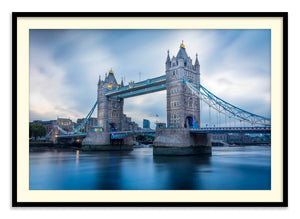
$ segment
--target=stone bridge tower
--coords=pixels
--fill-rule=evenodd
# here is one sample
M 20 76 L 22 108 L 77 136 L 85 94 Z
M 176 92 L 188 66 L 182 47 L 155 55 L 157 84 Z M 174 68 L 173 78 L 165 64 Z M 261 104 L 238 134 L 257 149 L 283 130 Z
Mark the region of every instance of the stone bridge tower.
M 123 131 L 123 111 L 124 99 L 116 97 L 108 97 L 105 95 L 107 91 L 115 89 L 123 86 L 123 79 L 119 85 L 116 79 L 112 70 L 110 70 L 108 76 L 106 73 L 104 80 L 99 77 L 97 94 L 98 110 L 97 116 L 98 122 L 98 126 L 104 129 L 100 131 L 88 131 L 86 138 L 82 142 L 82 150 L 132 150 L 132 146 L 127 146 L 133 144 L 129 139 L 123 142 L 125 144 L 116 146 L 112 144 L 111 137 L 111 131 Z
M 98 115 L 97 113 L 98 122 L 99 126 L 103 128 L 105 132 L 114 131 L 121 131 L 122 129 L 123 107 L 124 103 L 124 99 L 122 99 L 115 97 L 106 97 L 105 94 L 108 90 L 110 90 L 123 86 L 123 82 L 122 80 L 121 84 L 118 84 L 116 78 L 115 80 L 114 72 L 110 69 L 108 76 L 106 73 L 104 81 L 99 78 L 98 85 L 98 95 L 97 99 L 98 103 Z
M 153 144 L 153 155 L 184 155 L 207 154 L 211 154 L 211 135 L 207 133 L 190 133 L 190 127 L 200 127 L 200 105 L 199 98 L 190 91 L 183 81 L 183 77 L 192 84 L 195 88 L 199 89 L 200 75 L 200 67 L 197 55 L 196 56 L 195 65 L 192 64 L 192 59 L 187 54 L 186 49 L 183 43 L 181 43 L 177 56 L 170 59 L 169 52 L 168 53 L 166 64 L 166 79 L 167 101 L 167 118 L 168 128 L 156 128 L 155 140 Z
M 192 64 L 192 60 L 187 54 L 185 46 L 182 41 L 177 56 L 170 59 L 169 50 L 167 58 L 166 63 L 166 79 L 167 101 L 167 121 L 168 127 L 173 128 L 196 127 L 200 127 L 200 102 L 198 97 L 192 93 L 188 87 L 184 84 L 183 79 L 184 78 L 191 83 L 195 87 L 199 90 L 200 76 L 200 67 L 197 55 L 196 56 L 195 65 Z

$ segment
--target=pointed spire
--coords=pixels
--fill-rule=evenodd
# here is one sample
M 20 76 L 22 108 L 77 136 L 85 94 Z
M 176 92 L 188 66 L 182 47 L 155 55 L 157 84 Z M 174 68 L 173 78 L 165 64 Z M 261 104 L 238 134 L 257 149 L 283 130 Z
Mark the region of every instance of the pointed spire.
M 171 62 L 169 54 L 169 50 L 166 52 L 168 53 L 167 57 L 166 64 L 168 63 L 172 63 Z
M 99 75 L 98 85 L 100 85 L 101 81 L 101 75 Z
M 112 67 L 108 74 L 106 73 L 105 83 L 113 84 L 117 85 L 118 84 L 114 75 L 114 73 L 112 69 Z
M 195 66 L 199 66 L 198 56 L 197 52 L 196 55 Z
M 183 39 L 182 42 L 180 46 L 180 47 L 185 48 L 185 45 L 183 43 Z
M 180 47 L 176 57 L 177 62 L 179 58 L 180 59 L 184 59 L 186 63 L 188 56 L 186 52 L 185 45 L 184 45 L 182 40 L 182 43 L 181 42 Z
M 105 76 L 104 83 L 106 83 L 108 78 L 107 76 L 107 72 L 106 71 Z

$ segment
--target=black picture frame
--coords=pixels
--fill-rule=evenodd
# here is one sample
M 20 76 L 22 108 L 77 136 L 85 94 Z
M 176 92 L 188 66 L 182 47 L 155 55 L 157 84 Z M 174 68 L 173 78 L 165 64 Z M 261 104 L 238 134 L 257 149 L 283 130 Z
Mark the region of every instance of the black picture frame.
M 127 12 L 129 13 L 121 12 L 42 12 L 13 12 L 12 15 L 12 206 L 15 207 L 287 207 L 288 205 L 288 13 L 286 12 L 187 12 Z M 282 183 L 283 187 L 282 202 L 197 202 L 104 202 L 22 202 L 18 201 L 17 178 L 17 107 L 17 92 L 18 88 L 17 77 L 17 19 L 23 17 L 32 17 L 36 18 L 43 17 L 136 17 L 134 18 L 143 17 L 231 17 L 235 18 L 244 17 L 278 17 L 283 19 L 283 82 L 282 80 L 283 88 L 283 125 L 282 129 L 283 141 L 283 152 L 282 156 L 283 160 L 283 176 Z

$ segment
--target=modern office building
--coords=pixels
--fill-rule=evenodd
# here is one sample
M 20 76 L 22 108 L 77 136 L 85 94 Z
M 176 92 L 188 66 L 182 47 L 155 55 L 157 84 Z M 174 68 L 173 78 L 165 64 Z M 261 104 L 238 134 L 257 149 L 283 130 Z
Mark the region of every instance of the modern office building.
M 143 119 L 143 128 L 146 129 L 150 129 L 150 121 L 146 119 Z

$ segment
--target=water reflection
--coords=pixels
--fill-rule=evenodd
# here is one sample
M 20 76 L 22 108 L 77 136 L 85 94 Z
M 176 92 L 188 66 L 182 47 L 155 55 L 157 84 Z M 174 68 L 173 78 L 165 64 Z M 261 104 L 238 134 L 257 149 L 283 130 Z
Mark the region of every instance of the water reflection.
M 152 148 L 139 148 L 132 151 L 113 151 L 91 152 L 76 150 L 68 150 L 62 149 L 30 151 L 30 162 L 29 181 L 30 189 L 59 190 L 179 190 L 208 189 L 212 190 L 219 189 L 225 190 L 230 189 L 270 189 L 271 185 L 271 170 L 270 147 L 255 147 L 227 148 L 223 147 L 221 148 L 214 148 L 212 156 L 177 156 L 173 157 L 163 156 L 153 156 Z
M 76 150 L 76 166 L 78 166 L 79 162 L 79 150 Z
M 209 171 L 210 167 L 210 156 L 184 156 L 183 157 L 179 156 L 154 156 L 153 159 L 158 177 L 161 177 L 162 182 L 165 187 L 161 189 L 182 190 L 187 190 L 198 189 L 198 187 L 201 187 L 201 181 L 197 180 L 195 175 L 200 174 L 200 176 L 202 171 Z

